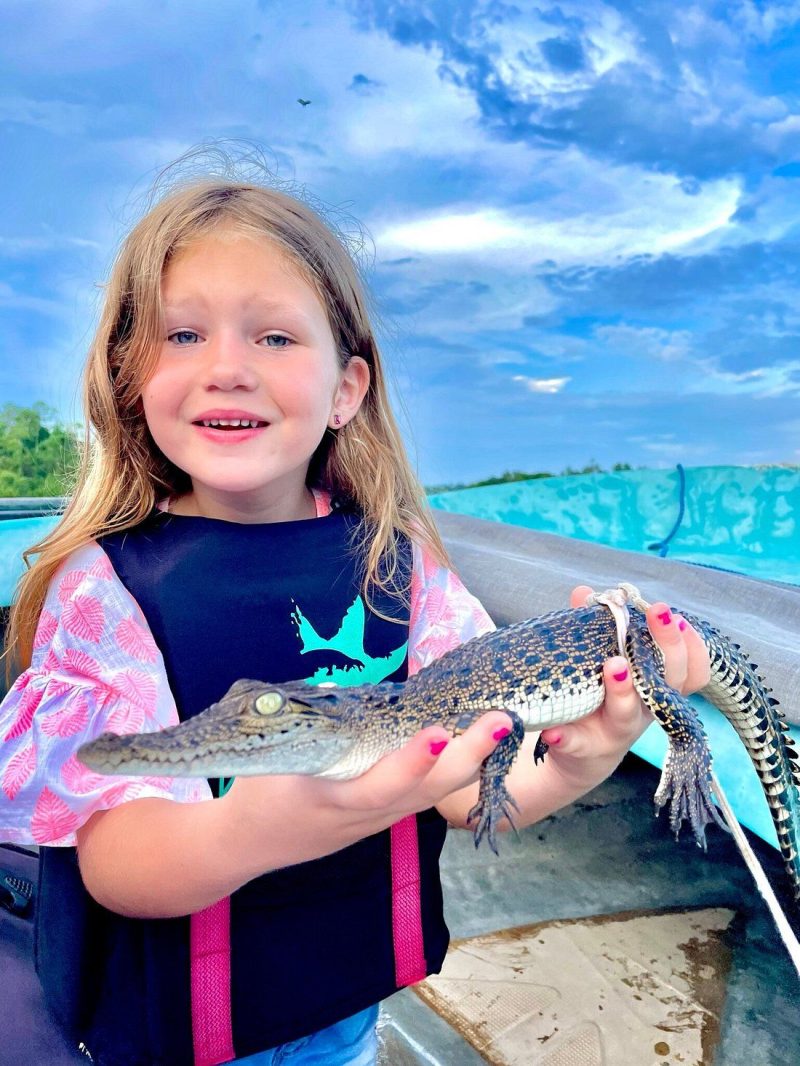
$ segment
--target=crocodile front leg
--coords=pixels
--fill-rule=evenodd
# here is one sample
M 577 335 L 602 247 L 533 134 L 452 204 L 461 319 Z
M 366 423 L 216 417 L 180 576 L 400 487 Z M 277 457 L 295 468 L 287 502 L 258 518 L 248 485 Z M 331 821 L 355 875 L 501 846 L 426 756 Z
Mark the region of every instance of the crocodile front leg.
M 516 830 L 510 808 L 520 810 L 506 787 L 505 780 L 524 738 L 525 730 L 523 722 L 519 715 L 511 711 L 506 711 L 513 723 L 512 732 L 501 740 L 493 751 L 482 764 L 478 801 L 468 814 L 467 824 L 475 823 L 473 830 L 474 842 L 477 849 L 485 835 L 493 852 L 497 855 L 496 830 L 502 818 L 506 817 L 511 825 Z

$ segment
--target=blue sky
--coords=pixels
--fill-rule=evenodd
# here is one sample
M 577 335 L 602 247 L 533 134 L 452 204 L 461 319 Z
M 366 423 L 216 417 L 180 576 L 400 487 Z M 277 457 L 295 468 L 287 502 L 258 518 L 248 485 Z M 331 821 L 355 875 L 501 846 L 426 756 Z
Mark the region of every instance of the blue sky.
M 266 0 L 204 2 L 6 0 L 0 9 L 0 68 L 4 195 L 0 200 L 0 401 L 46 401 L 66 420 L 79 419 L 78 377 L 116 244 L 139 213 L 156 172 L 192 146 L 224 137 L 260 144 L 277 176 L 327 203 L 361 253 L 380 316 L 384 354 L 403 405 L 409 447 L 425 483 L 469 480 L 513 469 L 557 471 L 591 461 L 645 465 L 800 462 L 800 78 L 800 3 L 544 2 L 313 0 L 295 6 Z

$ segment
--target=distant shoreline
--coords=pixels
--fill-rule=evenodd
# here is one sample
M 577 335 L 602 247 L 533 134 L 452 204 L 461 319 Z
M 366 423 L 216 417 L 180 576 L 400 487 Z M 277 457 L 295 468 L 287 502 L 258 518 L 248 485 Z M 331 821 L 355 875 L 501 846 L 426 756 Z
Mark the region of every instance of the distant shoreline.
M 567 467 L 557 475 L 550 472 L 536 472 L 506 471 L 503 475 L 491 477 L 474 482 L 441 484 L 424 487 L 426 495 L 430 495 L 520 481 L 566 476 L 583 475 L 599 473 L 617 473 L 640 469 L 649 469 L 645 467 L 635 467 L 627 463 L 616 463 L 608 470 L 592 462 L 581 469 Z M 800 463 L 771 463 L 753 464 L 751 468 L 760 470 L 778 468 L 793 470 L 800 470 Z

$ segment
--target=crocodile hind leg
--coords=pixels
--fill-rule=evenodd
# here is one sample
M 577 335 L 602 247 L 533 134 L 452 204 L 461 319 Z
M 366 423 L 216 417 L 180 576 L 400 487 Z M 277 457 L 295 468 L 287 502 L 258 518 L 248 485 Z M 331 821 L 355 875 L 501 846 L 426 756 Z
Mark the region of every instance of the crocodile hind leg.
M 711 783 L 711 758 L 701 720 L 687 698 L 669 686 L 665 680 L 663 655 L 653 640 L 641 615 L 631 611 L 632 618 L 627 640 L 627 649 L 634 685 L 643 703 L 652 713 L 668 735 L 669 746 L 655 800 L 657 814 L 668 803 L 670 826 L 677 839 L 684 818 L 688 818 L 697 843 L 705 849 L 705 826 L 712 822 L 728 829 L 713 801 Z
M 506 787 L 505 780 L 524 737 L 525 729 L 521 718 L 514 712 L 506 711 L 513 723 L 512 732 L 502 739 L 493 751 L 482 764 L 478 801 L 468 814 L 467 823 L 475 822 L 473 829 L 474 842 L 477 849 L 485 835 L 493 852 L 497 855 L 496 829 L 503 817 L 507 818 L 512 827 L 516 829 L 510 809 L 520 810 Z
M 669 803 L 671 827 L 676 839 L 686 818 L 700 847 L 705 851 L 705 826 L 714 821 L 723 828 L 727 828 L 715 804 L 711 789 L 711 758 L 700 717 L 687 698 L 669 687 L 666 681 L 662 681 L 641 694 L 643 705 L 651 710 L 667 734 L 670 743 L 655 796 L 656 814 Z
M 669 746 L 655 796 L 656 814 L 669 803 L 669 825 L 677 840 L 684 817 L 688 819 L 698 846 L 706 849 L 705 826 L 712 822 L 727 830 L 727 826 L 713 801 L 711 781 L 711 759 L 704 731 L 698 717 L 688 701 L 673 690 L 668 689 L 661 696 L 660 708 L 656 716 L 669 735 Z

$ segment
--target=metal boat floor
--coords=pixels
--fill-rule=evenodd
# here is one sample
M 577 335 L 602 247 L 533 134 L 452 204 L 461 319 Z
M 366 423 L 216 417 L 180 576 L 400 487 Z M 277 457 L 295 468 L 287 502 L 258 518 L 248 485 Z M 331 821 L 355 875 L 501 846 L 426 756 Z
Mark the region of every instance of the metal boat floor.
M 710 827 L 707 853 L 697 848 L 687 831 L 675 842 L 664 819 L 654 820 L 652 800 L 659 772 L 630 755 L 615 775 L 586 798 L 519 834 L 503 836 L 499 859 L 484 847 L 475 853 L 469 833 L 450 832 L 442 863 L 447 916 L 453 939 L 442 973 L 391 998 L 383 1007 L 380 1026 L 381 1066 L 693 1066 L 796 1066 L 800 1035 L 800 981 L 731 838 Z M 798 925 L 777 851 L 750 837 L 794 924 Z

